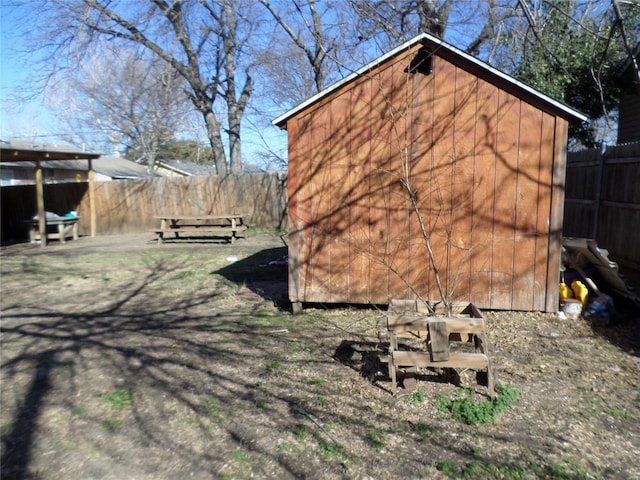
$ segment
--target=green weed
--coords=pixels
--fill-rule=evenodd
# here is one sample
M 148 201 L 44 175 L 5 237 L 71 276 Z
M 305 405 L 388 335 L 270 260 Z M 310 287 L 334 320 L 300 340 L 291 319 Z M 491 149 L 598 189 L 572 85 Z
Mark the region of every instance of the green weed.
M 367 434 L 366 439 L 369 445 L 376 450 L 379 451 L 383 450 L 387 445 L 388 441 L 384 432 L 380 430 L 373 430 Z
M 118 389 L 106 394 L 100 395 L 100 400 L 104 403 L 108 405 L 112 410 L 121 410 L 132 405 L 133 403 L 133 396 L 131 391 L 126 389 Z
M 409 396 L 405 397 L 405 401 L 411 404 L 419 404 L 424 402 L 426 398 L 424 392 L 420 391 L 413 391 Z
M 110 432 L 113 432 L 117 430 L 120 426 L 120 420 L 118 419 L 106 419 L 108 420 L 104 420 L 100 421 L 100 426 L 106 430 Z
M 295 428 L 294 429 L 294 434 L 298 440 L 303 440 L 307 438 L 309 434 L 307 427 L 303 424 L 296 424 Z
M 508 385 L 495 385 L 497 395 L 494 399 L 487 398 L 483 398 L 479 400 L 473 397 L 473 391 L 469 389 L 462 389 L 458 391 L 455 399 L 450 399 L 441 395 L 437 396 L 436 401 L 436 406 L 438 410 L 450 413 L 454 419 L 471 425 L 485 423 L 493 423 L 498 415 L 507 409 L 518 399 L 520 392 L 516 389 Z
M 411 425 L 412 430 L 418 437 L 419 441 L 425 441 L 432 437 L 436 432 L 435 428 L 433 426 L 426 423 L 419 422 Z
M 221 413 L 222 410 L 219 406 L 219 400 L 215 397 L 211 397 L 206 400 L 198 405 L 198 410 L 203 416 L 209 417 Z
M 246 464 L 249 462 L 249 458 L 247 453 L 243 450 L 237 450 L 231 453 L 231 458 L 235 461 L 241 464 Z
M 279 370 L 281 367 L 281 363 L 275 360 L 270 362 L 265 365 L 265 370 L 269 373 Z
M 439 460 L 434 463 L 435 468 L 444 473 L 448 478 L 455 479 L 489 479 L 512 480 L 527 478 L 543 478 L 549 480 L 586 480 L 593 477 L 591 474 L 581 469 L 576 470 L 560 465 L 552 463 L 547 465 L 541 465 L 530 463 L 525 464 L 511 463 L 486 463 L 481 461 L 461 462 L 456 462 L 449 460 Z
M 300 449 L 299 449 L 298 445 L 293 442 L 292 442 L 282 441 L 284 442 L 280 442 L 277 446 L 278 450 L 282 451 L 295 452 L 299 452 Z

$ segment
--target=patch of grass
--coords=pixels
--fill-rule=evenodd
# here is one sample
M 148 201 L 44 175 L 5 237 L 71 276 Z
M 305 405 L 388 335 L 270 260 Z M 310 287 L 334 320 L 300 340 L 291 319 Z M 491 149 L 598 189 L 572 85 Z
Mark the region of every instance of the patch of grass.
M 419 404 L 424 402 L 426 398 L 425 393 L 422 391 L 417 390 L 417 391 L 412 392 L 409 396 L 404 397 L 406 402 L 410 403 L 411 404 Z
M 586 480 L 594 477 L 590 473 L 580 469 L 576 470 L 557 464 L 540 465 L 531 463 L 524 464 L 512 463 L 486 463 L 481 461 L 461 462 L 456 462 L 449 460 L 439 460 L 434 462 L 435 468 L 444 473 L 450 479 L 467 479 L 471 480 L 482 479 L 516 480 L 526 478 L 543 478 L 547 480 Z
M 623 410 L 616 407 L 607 407 L 604 412 L 612 416 L 623 419 L 631 419 L 631 415 L 627 412 Z
M 431 438 L 436 433 L 436 429 L 431 425 L 423 422 L 419 422 L 411 425 L 412 430 L 418 437 L 419 441 L 425 441 Z
M 269 373 L 271 373 L 280 369 L 282 365 L 279 361 L 275 360 L 270 362 L 265 365 L 265 370 Z
M 305 440 L 309 435 L 307 428 L 304 424 L 303 424 L 298 423 L 294 428 L 294 434 L 298 440 Z
M 222 411 L 219 405 L 219 400 L 215 397 L 211 397 L 206 400 L 198 405 L 198 410 L 203 416 L 210 417 L 214 415 L 220 414 Z
M 458 391 L 455 398 L 451 399 L 441 395 L 436 397 L 436 406 L 438 410 L 450 413 L 455 419 L 464 423 L 472 425 L 484 423 L 493 423 L 498 415 L 507 409 L 519 398 L 520 392 L 516 389 L 507 384 L 504 385 L 500 384 L 495 387 L 497 395 L 494 399 L 487 398 L 483 398 L 479 400 L 473 397 L 473 391 L 469 389 L 462 389 Z
M 318 378 L 313 378 L 308 381 L 309 386 L 310 385 L 318 385 L 322 384 L 322 379 Z
M 292 442 L 285 441 L 278 443 L 277 448 L 281 451 L 294 452 L 298 452 L 301 450 L 300 449 L 296 443 Z
M 344 452 L 344 447 L 333 442 L 324 439 L 320 439 L 319 442 L 320 451 L 320 455 L 325 458 L 331 458 L 335 456 Z
M 75 416 L 81 416 L 85 414 L 87 410 L 88 409 L 84 406 L 74 406 L 73 408 L 72 406 L 71 413 Z
M 117 389 L 109 393 L 100 396 L 100 400 L 107 405 L 113 410 L 122 410 L 127 407 L 131 406 L 133 403 L 133 396 L 131 391 L 127 389 Z
M 120 426 L 120 420 L 118 419 L 108 419 L 100 421 L 100 426 L 104 429 L 110 432 L 115 432 Z
M 236 450 L 231 453 L 231 458 L 236 462 L 240 464 L 248 464 L 249 460 L 248 454 L 243 450 L 239 449 L 240 450 Z
M 387 446 L 388 442 L 387 438 L 384 432 L 378 429 L 371 431 L 367 434 L 366 439 L 368 444 L 377 451 L 381 451 Z

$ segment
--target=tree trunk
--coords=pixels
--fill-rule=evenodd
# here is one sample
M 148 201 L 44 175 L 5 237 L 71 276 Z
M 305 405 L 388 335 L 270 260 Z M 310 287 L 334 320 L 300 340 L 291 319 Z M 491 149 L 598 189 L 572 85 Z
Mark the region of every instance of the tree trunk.
M 225 176 L 228 174 L 224 148 L 220 132 L 220 125 L 213 112 L 210 111 L 204 114 L 205 123 L 206 123 L 208 136 L 212 150 L 214 166 L 218 175 Z

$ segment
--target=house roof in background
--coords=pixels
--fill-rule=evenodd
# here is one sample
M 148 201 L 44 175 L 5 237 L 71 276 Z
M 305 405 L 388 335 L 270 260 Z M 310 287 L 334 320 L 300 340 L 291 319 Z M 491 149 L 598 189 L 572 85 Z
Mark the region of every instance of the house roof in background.
M 207 176 L 216 175 L 215 169 L 211 166 L 204 165 L 175 159 L 156 159 L 156 165 L 183 175 L 192 176 Z
M 417 45 L 422 44 L 432 49 L 434 54 L 445 54 L 469 67 L 478 68 L 489 77 L 504 82 L 524 94 L 531 95 L 565 117 L 575 121 L 586 121 L 587 117 L 576 110 L 550 97 L 528 85 L 432 35 L 426 33 L 422 33 L 404 43 L 396 48 L 376 59 L 339 81 L 331 85 L 315 95 L 304 101 L 272 121 L 272 124 L 281 128 L 286 128 L 286 121 L 292 117 L 336 90 L 362 76 L 366 76 L 373 70 L 388 60 Z

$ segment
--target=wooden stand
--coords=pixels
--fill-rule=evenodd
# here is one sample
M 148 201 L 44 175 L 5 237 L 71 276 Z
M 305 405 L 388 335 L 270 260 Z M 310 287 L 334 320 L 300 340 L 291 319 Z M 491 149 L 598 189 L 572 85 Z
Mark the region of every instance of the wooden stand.
M 74 241 L 78 239 L 78 217 L 70 218 L 47 219 L 45 228 L 47 240 L 58 240 L 64 244 L 67 237 L 71 237 Z M 42 241 L 41 234 L 39 230 L 39 220 L 30 220 L 26 222 L 30 225 L 29 234 L 30 243 L 35 243 L 38 241 Z
M 488 389 L 490 396 L 494 396 L 494 377 L 488 355 L 484 319 L 480 310 L 470 303 L 455 303 L 452 317 L 430 314 L 424 302 L 413 300 L 392 300 L 387 313 L 387 325 L 390 336 L 388 363 L 393 395 L 397 393 L 397 371 L 405 366 L 410 370 L 416 371 L 421 368 L 433 367 L 487 370 Z M 400 349 L 398 338 L 421 340 L 422 350 L 415 350 Z M 456 345 L 473 342 L 475 351 L 471 352 L 456 351 Z

